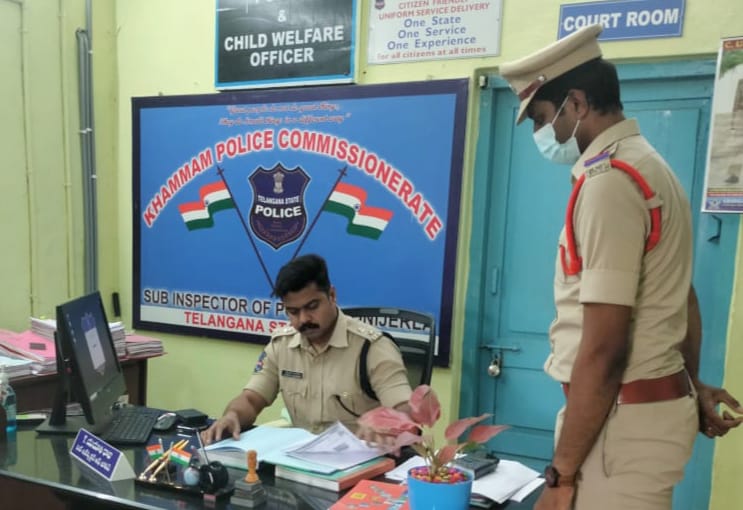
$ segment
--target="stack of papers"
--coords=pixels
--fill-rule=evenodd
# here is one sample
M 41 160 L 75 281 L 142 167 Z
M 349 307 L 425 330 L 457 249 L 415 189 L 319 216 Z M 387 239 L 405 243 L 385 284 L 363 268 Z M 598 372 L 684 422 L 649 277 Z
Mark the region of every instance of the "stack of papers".
M 9 378 L 19 377 L 32 374 L 34 370 L 34 363 L 30 360 L 7 356 L 0 354 L 0 367 L 4 367 L 4 369 Z
M 305 442 L 317 436 L 304 429 L 293 427 L 277 427 L 257 426 L 240 434 L 240 439 L 228 438 L 204 447 L 208 461 L 218 460 L 226 466 L 247 469 L 247 450 L 256 450 L 258 462 L 262 462 L 273 452 L 293 444 Z
M 347 469 L 381 456 L 386 452 L 376 447 L 372 447 L 356 436 L 340 422 L 336 423 L 321 434 L 310 440 L 283 450 L 282 454 L 286 454 L 290 459 L 281 457 L 280 461 L 270 462 L 274 464 L 291 465 L 297 461 L 331 467 L 334 471 Z
M 123 323 L 119 321 L 117 322 L 110 322 L 109 327 L 112 337 L 117 355 L 119 359 L 126 357 L 126 335 Z
M 135 334 L 127 334 L 125 338 L 126 356 L 130 357 L 151 356 L 162 355 L 164 351 L 162 341 L 158 339 Z
M 471 505 L 480 505 L 489 507 L 493 500 L 500 505 L 509 499 L 519 502 L 544 483 L 544 479 L 540 477 L 540 473 L 516 461 L 501 460 L 494 472 L 473 481 Z M 416 455 L 386 474 L 387 478 L 394 480 L 403 481 L 407 479 L 407 473 L 411 468 L 425 465 L 424 459 Z
M 205 447 L 209 460 L 218 460 L 228 466 L 247 469 L 246 451 L 256 450 L 258 461 L 326 474 L 347 469 L 382 455 L 386 452 L 370 446 L 358 438 L 338 421 L 319 436 L 300 428 L 259 426 L 242 433 L 239 440 L 227 439 Z
M 31 317 L 31 331 L 38 335 L 49 339 L 53 341 L 56 330 L 56 320 L 52 319 L 44 319 Z M 119 358 L 125 357 L 126 349 L 125 337 L 126 337 L 124 326 L 122 322 L 119 321 L 115 322 L 109 322 L 109 328 L 113 340 L 116 353 Z
M 56 349 L 54 341 L 34 333 L 28 330 L 21 333 L 17 333 L 5 330 L 0 330 L 0 355 L 6 356 L 12 358 L 18 358 L 30 361 L 29 369 L 29 373 L 39 374 L 56 373 Z
M 53 340 L 56 329 L 56 321 L 51 319 L 43 319 L 39 318 L 31 317 L 31 331 L 40 336 Z

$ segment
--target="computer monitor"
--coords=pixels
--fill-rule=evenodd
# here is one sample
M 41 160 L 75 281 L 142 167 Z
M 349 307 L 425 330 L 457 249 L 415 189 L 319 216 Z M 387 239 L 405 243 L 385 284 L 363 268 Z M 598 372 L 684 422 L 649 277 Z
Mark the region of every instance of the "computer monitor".
M 56 329 L 55 338 L 58 376 L 60 381 L 49 418 L 36 428 L 38 432 L 72 434 L 83 428 L 97 434 L 108 425 L 112 417 L 114 404 L 126 390 L 124 377 L 116 352 L 99 291 L 90 294 L 62 304 L 56 307 Z M 84 416 L 67 416 L 66 409 L 69 401 L 80 403 Z

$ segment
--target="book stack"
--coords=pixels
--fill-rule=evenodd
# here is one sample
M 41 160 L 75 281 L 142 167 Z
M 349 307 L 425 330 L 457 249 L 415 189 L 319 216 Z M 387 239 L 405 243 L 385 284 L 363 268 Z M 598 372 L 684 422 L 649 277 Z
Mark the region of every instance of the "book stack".
M 354 486 L 361 480 L 368 479 L 382 475 L 396 467 L 393 458 L 379 457 L 346 469 L 336 470 L 330 473 L 323 473 L 306 469 L 280 465 L 275 465 L 275 477 L 282 478 L 307 485 L 331 491 L 339 492 Z

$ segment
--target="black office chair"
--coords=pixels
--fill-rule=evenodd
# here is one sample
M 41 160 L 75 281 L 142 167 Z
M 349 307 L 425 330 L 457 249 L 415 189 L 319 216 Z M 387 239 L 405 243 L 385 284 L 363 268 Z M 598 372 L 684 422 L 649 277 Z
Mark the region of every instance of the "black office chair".
M 391 336 L 400 349 L 410 384 L 412 388 L 422 384 L 431 385 L 434 350 L 436 345 L 436 333 L 435 318 L 431 314 L 397 308 L 377 307 L 350 307 L 342 309 L 344 314 L 357 318 L 377 328 Z

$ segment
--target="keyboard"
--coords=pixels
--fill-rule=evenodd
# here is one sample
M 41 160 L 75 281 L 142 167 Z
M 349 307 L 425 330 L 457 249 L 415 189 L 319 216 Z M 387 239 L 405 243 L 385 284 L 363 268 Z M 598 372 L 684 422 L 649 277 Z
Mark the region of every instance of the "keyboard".
M 148 442 L 149 437 L 158 418 L 164 411 L 159 409 L 135 406 L 127 406 L 121 408 L 115 412 L 109 425 L 101 435 L 101 438 L 112 444 L 133 445 L 144 444 Z

